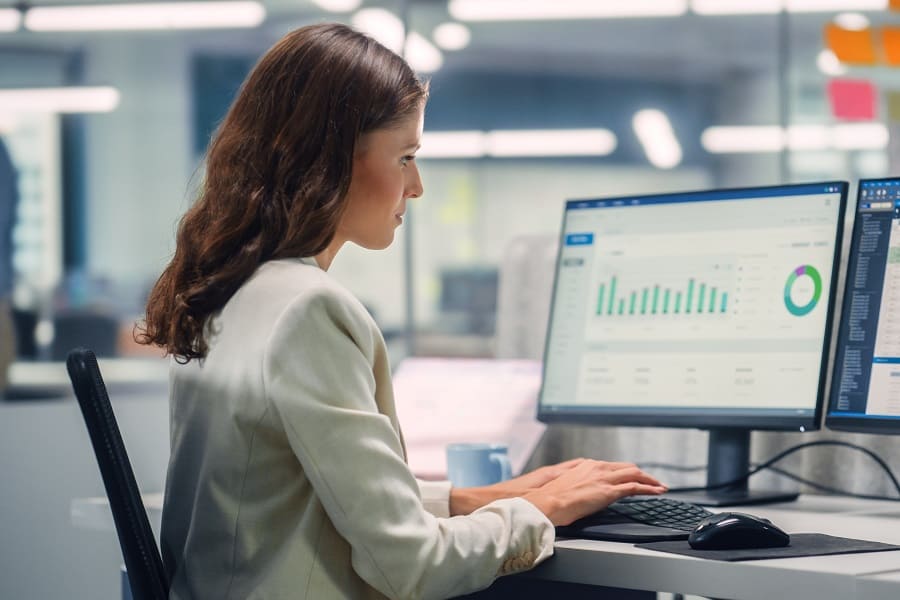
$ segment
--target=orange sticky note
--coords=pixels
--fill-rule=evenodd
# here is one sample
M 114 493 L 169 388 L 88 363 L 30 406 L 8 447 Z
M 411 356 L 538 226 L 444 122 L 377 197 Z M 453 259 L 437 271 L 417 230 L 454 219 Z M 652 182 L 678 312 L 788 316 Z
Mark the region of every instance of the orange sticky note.
M 851 30 L 845 29 L 833 23 L 828 23 L 823 30 L 826 44 L 834 53 L 841 62 L 860 65 L 874 65 L 876 61 L 876 53 L 873 33 L 871 28 L 860 30 Z
M 884 26 L 881 30 L 882 45 L 884 50 L 884 57 L 888 65 L 895 66 L 900 66 L 900 27 L 892 26 Z
M 835 79 L 829 82 L 827 88 L 832 114 L 835 118 L 849 120 L 873 120 L 876 116 L 876 93 L 875 86 L 870 82 L 865 80 Z

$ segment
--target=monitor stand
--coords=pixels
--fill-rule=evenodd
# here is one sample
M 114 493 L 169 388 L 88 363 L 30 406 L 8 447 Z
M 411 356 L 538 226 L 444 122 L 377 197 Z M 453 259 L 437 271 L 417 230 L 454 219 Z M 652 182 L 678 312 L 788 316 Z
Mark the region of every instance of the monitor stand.
M 713 486 L 740 478 L 750 470 L 750 430 L 735 428 L 714 428 L 709 431 L 707 486 Z M 768 490 L 750 490 L 746 479 L 741 482 L 728 487 L 704 491 L 666 494 L 670 497 L 699 505 L 723 507 L 739 505 L 747 505 L 794 501 L 799 496 L 799 492 L 784 492 Z

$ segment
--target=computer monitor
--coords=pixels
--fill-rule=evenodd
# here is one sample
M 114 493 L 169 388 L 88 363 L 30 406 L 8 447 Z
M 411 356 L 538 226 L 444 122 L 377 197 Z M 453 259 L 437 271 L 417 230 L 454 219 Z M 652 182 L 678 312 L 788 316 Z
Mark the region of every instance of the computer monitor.
M 830 399 L 826 417 L 826 428 L 859 432 L 900 434 L 900 178 L 860 180 L 859 185 L 840 323 L 838 329 Z
M 749 469 L 750 433 L 753 429 L 806 431 L 818 428 L 823 405 L 834 293 L 848 183 L 837 182 L 568 201 L 565 206 L 546 343 L 538 415 L 542 421 L 588 424 L 701 428 L 710 430 L 707 481 L 710 487 L 741 478 Z M 744 482 L 687 499 L 704 505 L 724 505 L 793 499 L 797 495 L 750 490 Z

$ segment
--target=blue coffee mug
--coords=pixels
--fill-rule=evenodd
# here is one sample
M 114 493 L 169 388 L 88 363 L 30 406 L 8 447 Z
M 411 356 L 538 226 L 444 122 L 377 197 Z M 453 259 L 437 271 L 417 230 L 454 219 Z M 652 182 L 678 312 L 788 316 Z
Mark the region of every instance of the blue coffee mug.
M 455 487 L 475 487 L 488 485 L 509 479 L 511 475 L 511 466 L 506 445 L 487 443 L 455 443 L 447 446 L 447 468 L 448 478 Z

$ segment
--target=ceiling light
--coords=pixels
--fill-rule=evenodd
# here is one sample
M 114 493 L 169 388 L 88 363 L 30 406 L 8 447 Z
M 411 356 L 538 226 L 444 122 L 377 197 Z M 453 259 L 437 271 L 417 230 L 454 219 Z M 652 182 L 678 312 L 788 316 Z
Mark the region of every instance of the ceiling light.
M 682 150 L 667 115 L 662 111 L 654 109 L 646 109 L 636 112 L 632 120 L 633 128 L 650 163 L 659 168 L 666 169 L 673 168 L 682 162 Z
M 28 113 L 76 113 L 109 112 L 115 109 L 119 103 L 119 93 L 117 89 L 112 87 L 62 87 L 58 88 L 42 88 L 0 89 L 0 111 Z
M 835 149 L 844 150 L 883 149 L 887 147 L 890 137 L 887 127 L 880 123 L 846 123 L 833 126 L 831 144 Z
M 836 15 L 833 20 L 835 24 L 842 28 L 842 29 L 854 31 L 861 31 L 866 29 L 870 26 L 870 22 L 869 18 L 862 14 L 857 12 L 847 12 Z
M 422 138 L 421 147 L 417 153 L 417 158 L 471 158 L 482 157 L 487 153 L 486 142 L 486 133 L 479 131 L 443 131 L 439 132 L 424 132 Z
M 471 38 L 471 34 L 469 28 L 460 23 L 452 22 L 447 22 L 437 26 L 433 32 L 433 37 L 438 46 L 446 50 L 453 51 L 462 49 L 469 45 Z
M 456 19 L 464 21 L 495 21 L 540 20 L 633 17 L 678 16 L 687 13 L 687 0 L 509 0 L 449 0 L 448 12 Z
M 313 0 L 314 3 L 324 10 L 331 12 L 349 12 L 357 9 L 362 4 L 362 0 Z
M 10 8 L 0 8 L 0 31 L 9 32 L 18 30 L 21 22 L 21 13 L 18 9 Z
M 397 53 L 402 52 L 405 33 L 403 22 L 392 12 L 381 8 L 368 8 L 359 11 L 353 15 L 351 21 L 355 28 L 369 35 L 386 47 Z
M 407 37 L 404 52 L 404 57 L 412 68 L 416 71 L 426 73 L 431 73 L 437 71 L 443 64 L 443 55 L 433 44 L 424 37 L 416 32 L 411 32 Z
M 785 0 L 786 8 L 789 12 L 834 12 L 846 10 L 861 11 L 874 11 L 887 9 L 888 5 L 888 0 Z
M 817 56 L 817 65 L 819 69 L 823 74 L 834 77 L 844 75 L 847 71 L 847 70 L 831 49 L 822 49 Z
M 795 151 L 844 150 L 876 150 L 886 148 L 889 142 L 889 133 L 887 127 L 880 123 L 846 123 L 829 126 L 819 125 L 794 125 L 785 130 L 778 126 L 722 126 L 706 128 L 701 137 L 702 146 L 710 153 L 771 153 L 780 152 L 786 148 Z
M 617 146 L 616 136 L 610 131 L 605 129 L 571 129 L 567 130 L 503 130 L 487 132 L 487 151 L 489 155 L 497 157 L 551 156 L 603 156 L 611 154 Z
M 711 15 L 757 14 L 776 14 L 781 12 L 784 7 L 784 0 L 691 0 L 691 8 L 696 14 Z
M 785 140 L 787 148 L 793 151 L 816 150 L 824 149 L 829 147 L 830 137 L 830 129 L 824 125 L 795 125 L 788 127 Z
M 66 6 L 46 6 L 31 8 L 25 13 L 25 27 L 34 31 L 78 31 L 227 28 L 256 27 L 265 19 L 265 8 L 257 1 L 224 1 L 220 2 L 184 2 Z
M 701 143 L 706 150 L 711 153 L 755 153 L 780 152 L 784 147 L 784 134 L 782 128 L 778 126 L 714 126 L 706 129 L 701 136 Z

